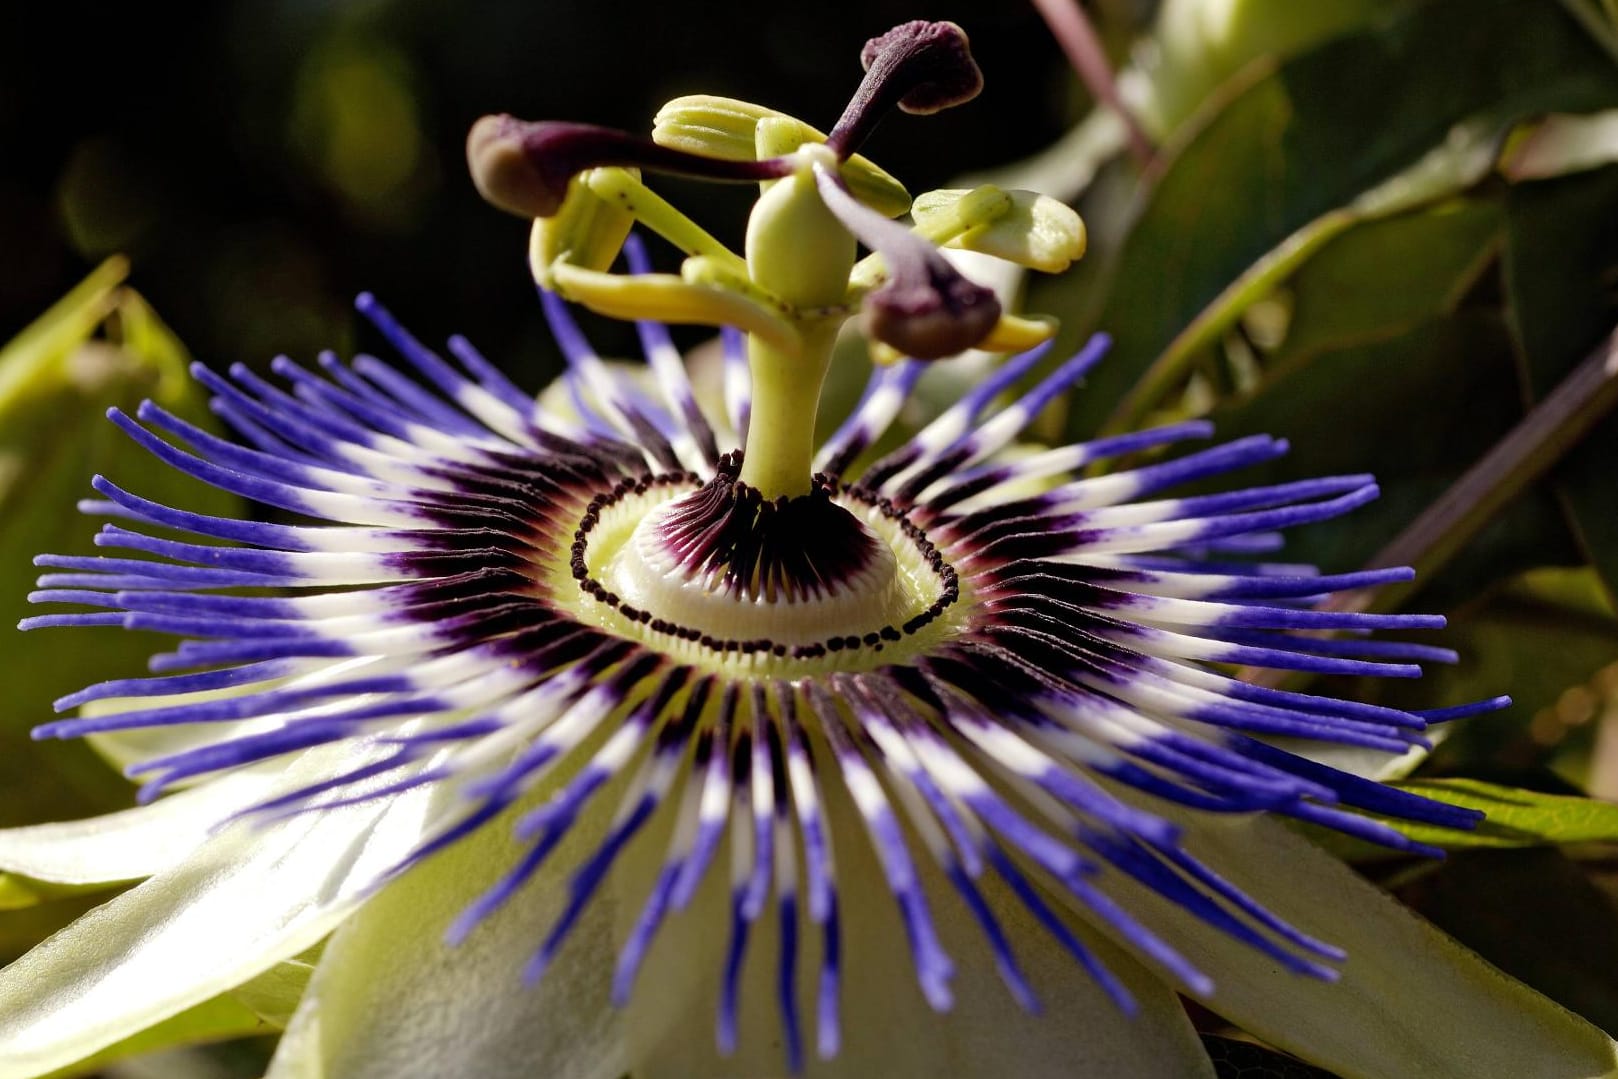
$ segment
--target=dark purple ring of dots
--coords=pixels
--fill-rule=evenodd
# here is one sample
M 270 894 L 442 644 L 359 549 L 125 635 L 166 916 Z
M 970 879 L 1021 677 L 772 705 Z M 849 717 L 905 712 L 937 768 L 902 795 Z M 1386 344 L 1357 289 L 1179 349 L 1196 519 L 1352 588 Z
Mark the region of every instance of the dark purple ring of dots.
M 738 480 L 743 453 L 737 451 L 721 456 L 715 476 L 704 484 L 700 476 L 690 471 L 667 472 L 627 478 L 591 499 L 575 532 L 570 553 L 570 570 L 581 591 L 652 631 L 696 643 L 709 651 L 740 654 L 769 654 L 779 658 L 812 659 L 864 646 L 880 652 L 885 645 L 915 634 L 934 621 L 959 600 L 959 575 L 920 528 L 890 500 L 856 484 L 845 484 L 819 472 L 812 479 L 812 494 L 800 497 L 826 499 L 839 494 L 875 509 L 898 526 L 942 585 L 934 603 L 896 628 L 890 624 L 863 635 L 834 636 L 818 643 L 790 646 L 764 638 L 745 640 L 716 638 L 698 629 L 661 618 L 628 603 L 590 574 L 586 559 L 589 537 L 604 512 L 628 497 L 642 495 L 657 487 L 727 485 L 734 489 L 736 503 L 769 514 L 794 500 L 784 497 L 774 500 L 763 499 L 762 493 Z

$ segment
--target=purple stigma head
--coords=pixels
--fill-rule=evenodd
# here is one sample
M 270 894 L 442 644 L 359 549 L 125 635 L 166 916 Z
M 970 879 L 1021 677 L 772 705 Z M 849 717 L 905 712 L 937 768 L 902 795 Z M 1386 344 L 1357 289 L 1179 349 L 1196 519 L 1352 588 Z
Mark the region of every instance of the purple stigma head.
M 887 268 L 887 281 L 864 297 L 861 314 L 865 334 L 919 360 L 941 359 L 977 346 L 995 328 L 1003 310 L 993 292 L 966 279 L 930 243 L 858 202 L 836 173 L 816 166 L 816 183 L 827 208 L 865 245 L 882 256 Z
M 867 74 L 827 140 L 843 159 L 856 151 L 890 108 L 896 106 L 909 114 L 926 115 L 972 100 L 982 89 L 983 76 L 970 52 L 967 34 L 955 23 L 918 21 L 907 22 L 865 43 L 860 58 Z
M 488 202 L 503 210 L 528 218 L 552 217 L 560 208 L 572 177 L 592 167 L 619 166 L 720 181 L 759 181 L 785 176 L 790 164 L 779 160 L 741 161 L 706 157 L 659 145 L 651 140 L 617 130 L 594 125 L 556 121 L 529 122 L 507 115 L 490 115 L 476 121 L 467 138 L 467 160 L 475 186 Z

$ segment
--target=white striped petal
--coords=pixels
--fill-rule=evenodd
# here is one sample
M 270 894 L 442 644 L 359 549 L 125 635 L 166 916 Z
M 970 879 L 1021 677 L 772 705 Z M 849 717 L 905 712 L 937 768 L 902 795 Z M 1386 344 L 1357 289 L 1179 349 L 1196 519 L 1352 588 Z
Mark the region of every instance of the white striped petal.
M 80 885 L 134 880 L 163 873 L 178 865 L 206 841 L 217 822 L 267 796 L 276 783 L 274 773 L 261 769 L 233 773 L 213 782 L 164 798 L 152 804 L 91 818 L 0 830 L 0 870 L 54 883 Z
M 542 873 L 456 947 L 444 943 L 445 932 L 472 897 L 504 875 L 523 850 L 512 834 L 512 821 L 537 800 L 537 795 L 395 880 L 333 935 L 299 1009 L 283 1037 L 267 1079 L 443 1079 L 454 1076 L 502 1079 L 617 1079 L 625 1074 L 623 1014 L 608 1003 L 613 954 L 611 902 L 604 897 L 589 905 L 548 977 L 532 988 L 522 984 L 522 969 L 568 898 L 564 876 Z M 553 856 L 561 866 L 581 862 L 606 831 L 613 799 L 602 795 L 582 815 Z
M 0 1042 L 7 1050 L 0 1062 L 0 1079 L 25 1079 L 66 1065 L 243 982 L 315 944 L 361 903 L 363 887 L 411 848 L 419 833 L 428 793 L 421 791 L 386 802 L 312 815 L 257 829 L 241 825 L 210 840 L 191 858 L 95 909 L 0 972 Z
M 813 1002 L 819 966 L 818 933 L 800 932 L 800 993 L 806 1024 L 805 1079 L 1040 1079 L 1066 1077 L 1142 1079 L 1212 1079 L 1213 1070 L 1177 998 L 1163 981 L 1099 935 L 1078 924 L 1076 934 L 1123 983 L 1138 1005 L 1137 1015 L 1124 1016 L 1113 1001 L 996 881 L 981 881 L 1045 1010 L 1039 1016 L 1022 1011 L 999 978 L 981 931 L 956 895 L 929 869 L 929 903 L 943 941 L 955 960 L 954 1005 L 948 1013 L 933 1012 L 917 986 L 905 937 L 888 885 L 844 791 L 828 791 L 824 806 L 838 841 L 838 887 L 846 971 L 841 1012 L 842 1045 L 835 1059 L 823 1060 L 814 1052 Z M 753 1077 L 782 1074 L 782 1031 L 775 980 L 779 925 L 773 911 L 755 923 L 742 985 L 739 1050 L 729 1059 L 718 1055 L 708 1024 L 720 981 L 729 898 L 724 874 L 712 873 L 694 901 L 652 948 L 623 1024 L 631 1044 L 630 1074 L 636 1079 L 688 1079 L 699 1076 Z M 622 933 L 632 921 L 657 866 L 641 858 L 613 880 Z
M 1186 829 L 1186 848 L 1238 887 L 1260 895 L 1273 913 L 1349 953 L 1336 984 L 1287 973 L 1253 950 L 1209 931 L 1177 906 L 1138 886 L 1118 884 L 1115 893 L 1200 967 L 1217 975 L 1207 1005 L 1253 1034 L 1347 1079 L 1593 1079 L 1618 1075 L 1618 1044 L 1596 1027 L 1494 968 L 1328 855 L 1267 817 L 1224 819 L 1169 810 Z

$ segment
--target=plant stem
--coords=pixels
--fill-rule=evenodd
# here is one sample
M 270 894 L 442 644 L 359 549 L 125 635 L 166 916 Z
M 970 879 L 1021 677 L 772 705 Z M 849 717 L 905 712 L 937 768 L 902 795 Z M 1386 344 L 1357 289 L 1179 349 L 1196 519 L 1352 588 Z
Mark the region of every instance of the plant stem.
M 1131 154 L 1140 165 L 1145 166 L 1154 158 L 1155 150 L 1152 141 L 1121 97 L 1111 68 L 1099 38 L 1088 16 L 1078 0 L 1033 0 L 1035 8 L 1039 11 L 1073 67 L 1094 98 L 1119 116 L 1126 127 Z

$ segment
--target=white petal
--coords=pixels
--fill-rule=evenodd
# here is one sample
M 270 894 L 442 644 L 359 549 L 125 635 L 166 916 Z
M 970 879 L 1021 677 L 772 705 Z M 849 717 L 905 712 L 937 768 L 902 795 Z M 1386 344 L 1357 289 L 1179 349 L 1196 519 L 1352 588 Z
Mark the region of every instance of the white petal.
M 1356 775 L 1385 783 L 1397 782 L 1409 776 L 1433 751 L 1427 747 L 1413 746 L 1401 755 L 1367 748 L 1277 737 L 1264 739 L 1269 743 L 1319 763 Z M 1448 726 L 1436 726 L 1423 733 L 1435 746 L 1444 740 L 1452 728 Z
M 65 884 L 98 884 L 138 879 L 167 871 L 188 857 L 207 839 L 213 825 L 268 794 L 275 779 L 272 773 L 260 771 L 236 773 L 144 806 L 87 819 L 0 830 L 0 869 L 39 880 Z
M 620 1014 L 608 1004 L 613 949 L 611 898 L 603 895 L 586 911 L 548 975 L 533 989 L 523 985 L 523 969 L 568 897 L 559 871 L 585 858 L 604 830 L 603 810 L 587 811 L 534 880 L 455 948 L 444 943 L 444 932 L 467 905 L 510 869 L 523 852 L 511 835 L 513 810 L 396 880 L 333 935 L 295 1017 L 284 1036 L 267 1079 L 439 1079 L 458 1075 L 481 1079 L 619 1079 L 625 1072 Z
M 1011 998 L 995 971 L 989 945 L 954 891 L 942 883 L 928 891 L 934 918 L 956 965 L 953 1011 L 939 1015 L 928 1006 L 916 984 L 903 930 L 883 876 L 839 789 L 826 792 L 836 845 L 843 932 L 842 1052 L 828 1062 L 815 1055 L 814 991 L 820 958 L 818 933 L 809 928 L 800 934 L 801 998 L 807 1079 L 939 1079 L 1116 1077 L 1120 1079 L 1212 1079 L 1213 1069 L 1174 992 L 1132 958 L 1081 925 L 1078 934 L 1136 998 L 1139 1014 L 1127 1017 L 1032 918 L 985 879 L 984 888 L 1044 1009 L 1040 1016 L 1024 1012 Z M 754 926 L 740 997 L 739 1050 L 733 1057 L 720 1057 L 714 1045 L 715 1006 L 727 939 L 727 853 L 721 851 L 713 872 L 687 913 L 672 916 L 642 970 L 624 1027 L 631 1038 L 633 1079 L 688 1079 L 692 1077 L 751 1077 L 786 1074 L 781 1021 L 774 992 L 778 939 L 774 914 Z M 618 891 L 620 917 L 636 917 L 638 889 Z
M 1113 891 L 1213 978 L 1217 987 L 1207 1003 L 1219 1013 L 1262 1038 L 1348 1079 L 1419 1075 L 1423 1079 L 1582 1079 L 1618 1075 L 1618 1045 L 1595 1027 L 1489 965 L 1332 858 L 1274 821 L 1262 818 L 1220 820 L 1174 813 L 1187 828 L 1187 846 L 1197 857 L 1296 926 L 1346 950 L 1349 957 L 1336 984 L 1286 973 L 1269 959 L 1202 926 L 1169 903 L 1130 885 Z
M 359 904 L 363 886 L 404 853 L 418 837 L 429 791 L 420 791 L 379 806 L 363 806 L 303 817 L 261 830 L 239 825 L 211 839 L 183 863 L 98 907 L 0 973 L 0 1079 L 20 1079 L 65 1065 L 242 982 L 315 944 Z

